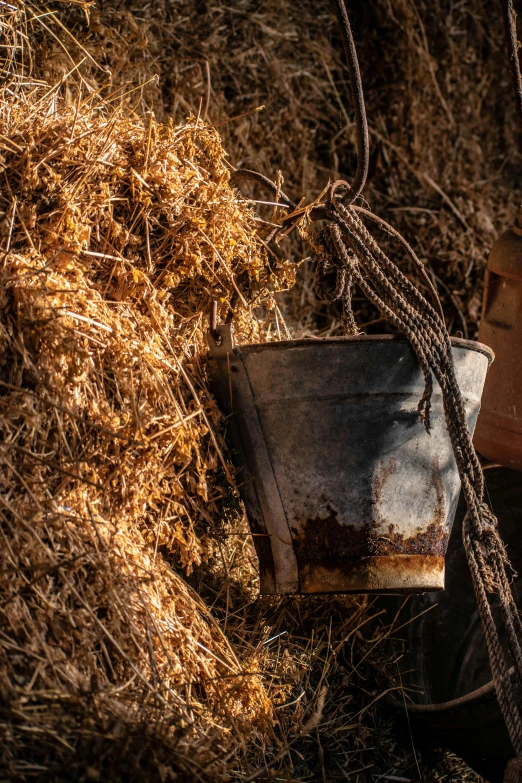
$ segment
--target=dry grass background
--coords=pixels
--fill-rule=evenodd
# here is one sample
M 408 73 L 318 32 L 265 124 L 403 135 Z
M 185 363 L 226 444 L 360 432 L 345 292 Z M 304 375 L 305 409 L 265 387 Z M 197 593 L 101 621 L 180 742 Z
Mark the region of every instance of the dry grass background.
M 519 204 L 515 186 L 521 173 L 513 105 L 504 53 L 503 30 L 496 4 L 490 0 L 432 3 L 403 0 L 384 0 L 350 5 L 363 75 L 372 144 L 370 180 L 364 194 L 372 209 L 388 219 L 415 243 L 418 254 L 429 264 L 446 301 L 449 330 L 475 333 L 479 311 L 484 257 L 498 230 L 508 225 Z M 281 169 L 287 192 L 295 198 L 317 196 L 329 177 L 350 176 L 355 168 L 354 129 L 340 43 L 328 1 L 284 3 L 280 0 L 188 3 L 159 0 L 149 3 L 110 1 L 93 14 L 92 36 L 86 38 L 101 64 L 114 70 L 114 78 L 146 81 L 157 72 L 159 81 L 145 89 L 138 100 L 142 111 L 153 109 L 159 119 L 183 120 L 189 111 L 201 110 L 216 123 L 248 113 L 219 127 L 232 165 L 252 167 L 274 178 Z M 338 318 L 314 302 L 307 283 L 311 271 L 302 270 L 305 295 L 300 297 L 292 314 L 294 325 L 327 331 L 339 328 Z M 62 56 L 63 72 L 71 66 Z M 53 51 L 54 68 L 60 52 Z
M 253 167 L 274 178 L 281 169 L 290 196 L 315 198 L 329 177 L 350 176 L 354 169 L 354 129 L 333 15 L 326 0 L 213 2 L 105 0 L 98 3 L 14 1 L 0 4 L 4 77 L 0 114 L 1 250 L 0 359 L 2 580 L 0 590 L 0 772 L 5 780 L 375 780 L 477 780 L 455 759 L 414 756 L 408 737 L 398 739 L 381 704 L 397 670 L 396 630 L 366 598 L 256 599 L 255 558 L 239 510 L 217 410 L 206 388 L 204 331 L 209 302 L 216 295 L 224 312 L 233 293 L 240 289 L 239 340 L 263 339 L 277 332 L 274 292 L 293 283 L 293 265 L 270 263 L 258 235 L 255 208 L 227 186 L 229 165 Z M 383 0 L 352 3 L 372 138 L 371 173 L 364 199 L 406 235 L 439 284 L 450 329 L 475 336 L 483 270 L 488 247 L 516 214 L 520 165 L 499 14 L 492 0 L 426 2 Z M 276 298 L 292 333 L 333 334 L 341 329 L 337 310 L 314 300 L 310 261 L 299 267 L 297 286 Z M 378 331 L 385 327 L 365 303 L 357 300 L 359 323 Z M 296 237 L 284 248 L 294 260 L 308 253 Z

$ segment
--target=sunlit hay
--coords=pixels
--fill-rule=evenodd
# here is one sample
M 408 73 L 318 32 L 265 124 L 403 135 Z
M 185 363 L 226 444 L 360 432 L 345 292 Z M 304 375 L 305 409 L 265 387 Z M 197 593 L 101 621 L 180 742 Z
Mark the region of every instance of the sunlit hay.
M 218 133 L 195 116 L 181 127 L 140 118 L 126 106 L 112 107 L 72 82 L 72 90 L 32 82 L 27 89 L 6 81 L 0 106 L 1 181 L 0 357 L 0 515 L 1 525 L 0 638 L 3 710 L 1 724 L 3 764 L 12 776 L 21 775 L 28 764 L 47 772 L 78 745 L 112 740 L 103 727 L 119 720 L 130 737 L 138 724 L 156 725 L 159 749 L 176 749 L 172 768 L 202 777 L 222 774 L 230 743 L 271 726 L 271 705 L 260 679 L 255 651 L 234 651 L 200 599 L 171 568 L 177 563 L 188 575 L 208 554 L 207 533 L 219 531 L 233 491 L 233 471 L 224 455 L 218 412 L 204 382 L 205 335 L 211 301 L 217 298 L 221 316 L 236 302 L 236 331 L 242 341 L 259 337 L 260 327 L 251 307 L 260 302 L 271 308 L 272 291 L 292 282 L 292 266 L 268 261 L 251 212 L 228 185 L 228 170 Z M 161 763 L 156 757 L 145 760 L 152 767 Z
M 51 652 L 68 654 L 71 624 L 50 619 L 58 613 L 47 608 L 45 591 L 66 591 L 59 575 L 69 568 L 80 587 L 92 583 L 100 620 L 106 624 L 119 606 L 109 590 L 122 581 L 125 606 L 128 595 L 139 595 L 121 576 L 119 512 L 114 511 L 121 503 L 124 536 L 130 524 L 149 559 L 136 573 L 155 584 L 157 567 L 165 568 L 169 596 L 189 590 L 181 582 L 171 587 L 170 562 L 195 568 L 188 578 L 211 605 L 250 679 L 228 670 L 227 646 L 217 631 L 211 648 L 222 664 L 198 648 L 209 670 L 207 679 L 201 669 L 184 689 L 200 730 L 179 730 L 180 742 L 173 751 L 171 725 L 180 726 L 179 708 L 170 722 L 156 696 L 151 707 L 127 663 L 129 673 L 120 690 L 97 702 L 96 673 L 92 690 L 73 696 L 70 683 L 56 687 L 53 670 L 36 658 L 27 664 L 37 633 L 22 634 L 20 644 L 7 624 L 9 672 L 2 679 L 2 700 L 9 705 L 2 744 L 19 773 L 49 778 L 47 761 L 53 753 L 58 767 L 64 760 L 89 757 L 85 746 L 103 747 L 87 776 L 143 773 L 137 759 L 149 758 L 153 773 L 186 770 L 188 781 L 226 773 L 243 780 L 253 773 L 261 780 L 270 771 L 281 770 L 280 776 L 344 780 L 345 775 L 389 775 L 417 779 L 412 750 L 397 744 L 389 722 L 379 711 L 391 682 L 384 676 L 387 655 L 380 639 L 388 633 L 360 598 L 268 599 L 256 602 L 255 560 L 244 522 L 224 518 L 231 499 L 214 436 L 227 464 L 216 412 L 204 389 L 203 335 L 209 302 L 216 292 L 225 313 L 232 288 L 199 271 L 190 279 L 190 261 L 174 292 L 150 272 L 143 204 L 148 192 L 138 177 L 126 170 L 127 186 L 109 193 L 127 199 L 129 192 L 140 192 L 136 215 L 117 201 L 101 225 L 102 238 L 53 227 L 52 209 L 63 209 L 80 194 L 42 209 L 52 234 L 46 250 L 39 233 L 35 251 L 30 247 L 31 217 L 24 217 L 24 193 L 3 194 L 3 248 L 8 245 L 15 198 L 17 220 L 12 229 L 20 236 L 22 264 L 40 265 L 30 302 L 44 295 L 36 283 L 48 278 L 48 267 L 74 287 L 74 272 L 90 281 L 106 276 L 111 292 L 122 288 L 120 304 L 103 286 L 98 304 L 81 304 L 68 292 L 61 301 L 76 316 L 58 315 L 66 336 L 56 337 L 47 315 L 51 308 L 39 304 L 31 328 L 21 328 L 22 335 L 40 331 L 66 350 L 77 341 L 90 357 L 99 349 L 105 372 L 114 363 L 118 370 L 117 384 L 108 372 L 96 399 L 81 378 L 83 357 L 76 357 L 71 383 L 79 391 L 78 418 L 70 401 L 46 386 L 43 401 L 35 397 L 36 381 L 47 375 L 62 380 L 67 374 L 54 349 L 35 373 L 31 356 L 40 355 L 30 339 L 9 352 L 16 353 L 23 391 L 6 390 L 11 411 L 24 410 L 8 430 L 43 461 L 18 451 L 7 456 L 15 468 L 22 463 L 39 504 L 50 502 L 38 483 L 38 469 L 53 492 L 64 486 L 58 512 L 45 512 L 46 535 L 60 533 L 57 553 L 40 557 L 39 543 L 23 546 L 23 558 L 15 539 L 23 534 L 34 536 L 30 509 L 7 532 L 5 579 L 14 582 L 2 610 L 7 623 L 19 594 L 24 617 L 42 612 L 41 633 L 52 639 Z M 221 0 L 203 4 L 186 0 L 104 0 L 97 4 L 13 0 L 14 11 L 0 5 L 2 22 L 10 14 L 9 40 L 26 49 L 10 49 L 11 62 L 20 65 L 25 56 L 23 78 L 12 66 L 19 98 L 34 107 L 48 89 L 42 82 L 60 86 L 36 115 L 83 111 L 94 107 L 83 102 L 91 92 L 100 96 L 90 121 L 110 122 L 121 96 L 145 119 L 142 124 L 124 109 L 148 139 L 157 142 L 157 124 L 146 112 L 177 127 L 191 113 L 194 139 L 211 132 L 204 123 L 216 122 L 233 165 L 245 165 L 275 177 L 282 170 L 285 190 L 296 199 L 321 192 L 329 176 L 351 178 L 355 169 L 353 116 L 335 23 L 328 0 Z M 510 173 L 519 171 L 515 123 L 503 60 L 501 23 L 494 0 L 474 0 L 457 6 L 449 0 L 355 1 L 350 7 L 361 64 L 372 140 L 371 172 L 365 195 L 372 208 L 401 230 L 437 276 L 450 330 L 477 333 L 483 265 L 496 231 L 506 227 L 516 212 L 517 194 Z M 299 282 L 285 299 L 286 317 L 290 318 L 292 334 L 339 334 L 337 307 L 317 302 L 311 284 L 311 264 L 303 265 Z M 174 369 L 164 393 L 155 395 L 161 415 L 177 426 L 145 445 L 141 409 L 146 410 L 158 365 L 133 348 L 133 333 L 148 336 Z M 151 471 L 149 458 L 162 474 L 165 465 L 153 452 L 175 433 L 174 457 L 186 446 L 182 461 L 161 479 L 171 509 L 163 512 L 162 496 L 140 513 L 137 503 Z M 251 730 L 249 681 L 261 676 L 274 709 L 276 742 L 267 743 L 264 731 Z M 92 470 L 115 479 L 108 500 L 101 490 L 61 473 L 60 480 L 44 461 L 79 475 L 79 440 L 87 440 L 81 476 Z M 84 643 L 102 669 L 102 695 L 112 682 L 107 660 L 120 660 L 101 630 Z M 80 314 L 114 328 L 115 312 L 133 317 L 119 325 L 132 373 L 107 354 L 115 334 L 78 318 Z M 172 644 L 185 647 L 186 619 L 191 611 L 206 617 L 190 590 L 186 604 L 178 597 L 180 632 Z M 250 251 L 261 260 L 260 282 L 240 278 L 243 296 L 271 284 L 262 247 Z M 357 321 L 371 332 L 385 329 L 365 301 L 356 297 Z M 103 147 L 86 187 L 105 203 L 97 182 L 107 181 Z M 165 328 L 164 312 L 176 311 L 167 349 L 146 308 L 159 309 L 158 323 Z M 29 137 L 31 120 L 15 144 L 0 138 L 1 155 L 14 153 L 22 163 L 25 140 Z M 64 180 L 81 178 L 67 162 L 70 152 L 48 163 Z M 243 305 L 240 339 L 256 339 L 257 322 Z M 200 425 L 199 403 L 216 429 L 194 435 Z M 17 310 L 10 299 L 11 341 L 19 334 Z M 129 619 L 121 620 L 120 646 L 127 655 Z M 180 358 L 199 399 L 196 402 L 173 357 Z M 228 265 L 237 264 L 215 237 L 204 229 Z M 211 673 L 215 664 L 226 715 L 223 717 Z M 208 501 L 200 494 L 201 465 L 215 463 L 216 469 L 204 469 Z M 16 436 L 21 421 L 34 411 L 34 441 L 28 425 Z M 7 501 L 28 494 L 19 477 Z M 150 187 L 149 172 L 145 174 L 143 143 L 139 165 L 133 167 Z M 79 566 L 68 533 L 81 536 Z M 39 664 L 51 683 L 31 682 Z M 211 264 L 216 260 L 200 237 L 202 256 Z M 38 428 L 46 416 L 51 449 Z M 30 288 L 17 267 L 14 286 Z M 67 604 L 70 615 L 83 608 L 74 597 Z M 167 302 L 149 295 L 155 289 L 171 294 Z M 204 293 L 193 300 L 183 299 L 200 284 Z M 213 167 L 196 162 L 196 179 Z M 76 161 L 79 171 L 89 153 L 86 145 Z M 272 206 L 255 205 L 270 220 Z M 105 424 L 95 426 L 91 417 L 106 415 Z M 108 145 L 124 126 L 121 116 Z M 6 122 L 15 102 L 4 103 Z M 310 249 L 293 245 L 289 249 L 307 255 Z M 161 230 L 148 228 L 153 244 Z M 470 773 L 459 766 L 455 779 Z M 85 769 L 70 768 L 79 780 Z M 429 777 L 430 760 L 421 769 Z M 63 441 L 72 442 L 72 457 Z
M 521 160 L 517 142 L 517 124 L 510 89 L 501 15 L 494 0 L 478 0 L 458 5 L 448 0 L 380 0 L 372 4 L 359 0 L 349 6 L 362 73 L 371 138 L 371 169 L 364 195 L 371 208 L 403 233 L 435 276 L 451 333 L 477 334 L 485 259 L 497 233 L 506 229 L 517 214 Z M 78 35 L 86 38 L 98 64 L 112 73 L 112 90 L 122 78 L 139 83 L 159 76 L 158 84 L 136 93 L 135 104 L 165 117 L 183 118 L 191 111 L 218 123 L 232 164 L 255 169 L 275 179 L 281 169 L 286 192 L 294 198 L 316 198 L 330 177 L 351 179 L 356 169 L 353 112 L 339 34 L 329 0 L 305 0 L 298 4 L 285 0 L 268 0 L 261 5 L 251 0 L 217 0 L 202 6 L 186 0 L 143 3 L 138 0 L 106 0 L 92 8 L 89 27 L 79 9 L 70 10 L 68 19 Z M 295 333 L 340 334 L 339 307 L 317 302 L 311 283 L 313 270 L 305 264 L 298 285 L 286 302 Z M 371 332 L 388 328 L 363 298 L 357 294 L 355 304 L 358 323 Z M 57 44 L 46 43 L 46 68 L 53 68 L 60 57 Z M 387 251 L 407 269 L 399 249 L 384 236 Z M 90 79 L 99 84 L 110 79 L 90 62 Z M 286 246 L 297 259 L 309 253 L 309 249 L 291 243 Z M 264 200 L 268 195 L 259 189 L 255 197 Z M 76 49 L 76 61 L 84 55 Z
M 440 3 L 380 0 L 370 5 L 359 0 L 350 9 L 362 72 L 371 139 L 372 166 L 364 195 L 371 208 L 401 230 L 430 269 L 442 299 L 450 332 L 476 337 L 480 310 L 484 266 L 488 250 L 498 233 L 510 225 L 518 209 L 517 183 L 521 165 L 500 14 L 494 0 L 477 0 L 457 7 L 448 0 Z M 69 38 L 69 56 L 39 21 L 30 22 L 37 44 L 36 73 L 58 78 L 83 59 L 82 76 L 93 88 L 117 94 L 125 89 L 122 85 L 148 83 L 133 94 L 133 103 L 142 111 L 153 110 L 158 118 L 183 119 L 190 111 L 218 124 L 232 164 L 256 169 L 274 178 L 281 169 L 286 192 L 296 199 L 317 197 L 329 177 L 351 179 L 356 168 L 353 114 L 336 22 L 328 0 L 306 0 L 298 5 L 282 0 L 267 0 L 260 9 L 252 0 L 239 0 L 232 6 L 224 0 L 204 6 L 166 0 L 145 5 L 136 0 L 109 0 L 89 7 L 89 23 L 81 5 L 59 4 L 60 16 L 86 45 L 91 59 Z M 300 284 L 287 299 L 288 314 L 296 333 L 339 334 L 341 329 L 338 307 L 317 302 L 311 283 L 313 270 L 305 263 L 300 274 Z M 388 328 L 361 295 L 354 301 L 359 324 L 372 332 Z M 307 255 L 310 250 L 291 237 L 284 250 L 297 259 Z M 389 253 L 408 269 L 399 248 L 385 238 Z M 61 31 L 54 18 L 42 21 L 56 35 Z M 260 190 L 254 195 L 263 201 L 268 195 Z

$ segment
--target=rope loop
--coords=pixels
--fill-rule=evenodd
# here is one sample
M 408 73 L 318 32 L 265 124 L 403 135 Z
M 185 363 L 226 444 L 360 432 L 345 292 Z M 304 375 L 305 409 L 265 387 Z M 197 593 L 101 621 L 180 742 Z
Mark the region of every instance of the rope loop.
M 463 540 L 487 645 L 492 675 L 498 700 L 516 756 L 522 756 L 522 720 L 517 696 L 508 664 L 508 654 L 514 667 L 514 678 L 522 689 L 522 623 L 511 589 L 512 572 L 495 516 L 484 500 L 484 479 L 482 469 L 473 445 L 453 360 L 452 346 L 437 293 L 423 265 L 401 235 L 381 219 L 354 203 L 362 191 L 367 176 L 369 157 L 368 132 L 360 74 L 353 38 L 344 0 L 332 0 L 340 26 L 347 62 L 353 101 L 355 108 L 358 162 L 353 184 L 340 179 L 328 185 L 326 201 L 303 208 L 299 207 L 264 176 L 248 171 L 235 172 L 231 180 L 235 185 L 245 180 L 256 181 L 271 190 L 290 211 L 272 231 L 271 239 L 275 240 L 282 228 L 286 234 L 306 215 L 311 219 L 329 220 L 319 236 L 320 254 L 313 285 L 317 295 L 331 302 L 341 300 L 343 308 L 343 324 L 347 334 L 358 334 L 352 307 L 352 289 L 355 284 L 389 324 L 408 339 L 417 357 L 424 379 L 424 390 L 418 405 L 419 415 L 429 433 L 431 401 L 436 382 L 442 398 L 446 424 L 468 511 L 463 523 Z M 362 213 L 397 239 L 423 276 L 434 302 L 434 306 L 385 253 L 360 219 Z M 515 83 L 522 118 L 522 91 L 516 46 L 512 0 L 503 0 Z M 493 604 L 499 608 L 505 632 L 507 655 L 502 644 L 492 611 Z M 330 269 L 336 269 L 333 289 L 325 279 Z M 346 192 L 342 198 L 337 193 L 342 187 Z

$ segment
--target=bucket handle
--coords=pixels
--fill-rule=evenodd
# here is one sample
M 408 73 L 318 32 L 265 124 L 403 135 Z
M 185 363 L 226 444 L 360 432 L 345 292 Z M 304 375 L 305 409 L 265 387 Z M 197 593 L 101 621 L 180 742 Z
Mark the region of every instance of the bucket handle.
M 217 325 L 217 312 L 216 313 L 216 321 L 212 322 L 212 315 L 214 311 L 214 304 L 217 310 L 217 302 L 213 302 L 210 327 L 207 333 L 207 340 L 210 354 L 213 359 L 217 360 L 224 359 L 233 351 L 235 344 L 233 330 L 233 325 L 231 321 Z

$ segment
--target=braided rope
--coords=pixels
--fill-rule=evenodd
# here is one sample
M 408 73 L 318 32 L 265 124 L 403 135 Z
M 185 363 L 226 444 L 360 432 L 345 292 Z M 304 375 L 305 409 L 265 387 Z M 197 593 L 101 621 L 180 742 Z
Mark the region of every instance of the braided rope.
M 519 783 L 522 779 L 522 757 L 518 757 L 510 761 L 506 770 L 504 779 L 504 783 Z
M 522 722 L 506 658 L 492 613 L 491 600 L 497 597 L 506 631 L 508 648 L 514 664 L 518 685 L 522 687 L 522 622 L 512 594 L 508 574 L 510 566 L 495 516 L 484 501 L 484 477 L 468 428 L 463 400 L 456 377 L 451 345 L 437 293 L 425 269 L 405 239 L 383 220 L 354 203 L 364 186 L 368 171 L 369 157 L 368 131 L 360 73 L 351 27 L 344 0 L 332 0 L 339 25 L 348 68 L 356 124 L 357 170 L 352 184 L 342 181 L 330 185 L 328 201 L 300 208 L 268 178 L 255 172 L 240 170 L 231 175 L 231 184 L 238 185 L 244 181 L 255 181 L 269 189 L 290 211 L 270 233 L 269 239 L 275 241 L 282 230 L 286 232 L 306 214 L 310 220 L 330 220 L 320 235 L 321 253 L 314 282 L 314 289 L 319 297 L 331 302 L 341 300 L 343 307 L 343 323 L 346 334 L 358 334 L 352 307 L 352 290 L 355 283 L 389 323 L 406 336 L 416 354 L 423 373 L 425 386 L 418 408 L 420 417 L 429 432 L 430 426 L 430 408 L 434 376 L 441 388 L 446 423 L 454 454 L 468 511 L 463 523 L 463 540 L 487 645 L 493 679 L 499 704 L 517 757 L 511 761 L 506 772 L 505 783 L 522 783 Z M 424 278 L 435 303 L 436 310 L 381 249 L 359 218 L 357 213 L 362 213 L 397 238 Z M 522 81 L 520 73 L 513 0 L 502 0 L 518 116 L 522 123 Z M 336 274 L 333 290 L 328 290 L 324 275 L 332 267 Z M 339 186 L 345 189 L 346 207 L 334 195 Z
M 424 375 L 425 389 L 419 404 L 419 413 L 427 429 L 430 425 L 430 405 L 434 376 L 441 388 L 445 417 L 468 511 L 463 523 L 463 540 L 486 640 L 492 675 L 499 703 L 511 741 L 517 755 L 522 755 L 522 721 L 509 672 L 509 667 L 492 613 L 491 598 L 497 597 L 506 631 L 507 643 L 518 681 L 522 686 L 522 622 L 511 591 L 508 573 L 510 566 L 495 516 L 484 501 L 484 480 L 482 470 L 468 429 L 464 404 L 456 376 L 449 334 L 441 317 L 419 291 L 385 254 L 363 224 L 354 208 L 344 206 L 338 201 L 330 200 L 327 209 L 331 221 L 321 234 L 326 262 L 319 265 L 320 270 L 332 265 L 338 269 L 338 282 L 344 281 L 345 289 L 356 283 L 385 319 L 406 336 L 417 356 Z M 350 306 L 350 300 L 337 284 L 335 298 L 342 298 L 345 307 Z

